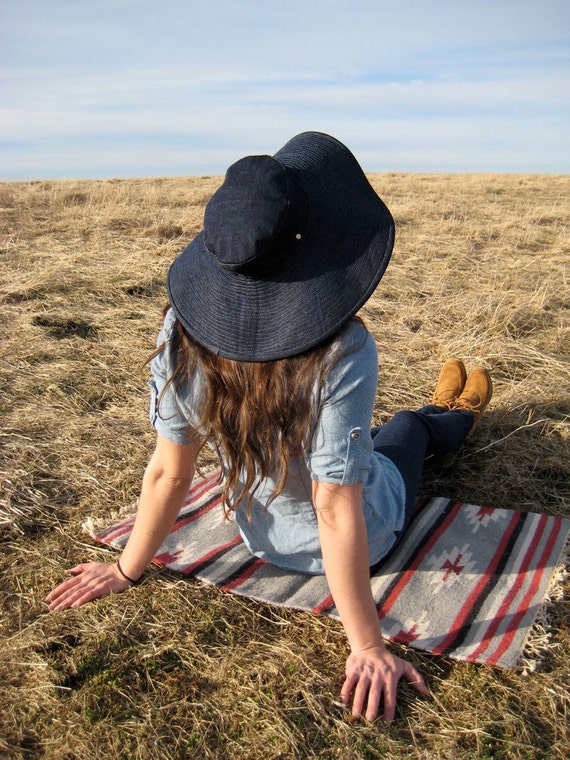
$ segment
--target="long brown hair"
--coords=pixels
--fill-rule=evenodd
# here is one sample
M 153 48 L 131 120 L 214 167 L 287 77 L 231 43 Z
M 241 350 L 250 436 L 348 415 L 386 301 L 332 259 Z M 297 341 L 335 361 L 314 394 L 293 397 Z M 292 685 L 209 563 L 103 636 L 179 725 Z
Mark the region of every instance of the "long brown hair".
M 264 479 L 270 475 L 276 484 L 267 504 L 284 489 L 290 458 L 310 450 L 311 441 L 321 402 L 320 396 L 331 361 L 330 345 L 334 337 L 314 348 L 296 356 L 267 362 L 240 362 L 219 356 L 200 345 L 190 338 L 176 318 L 169 346 L 176 360 L 175 369 L 165 389 L 172 382 L 176 388 L 190 381 L 197 366 L 201 368 L 204 380 L 204 394 L 200 408 L 197 412 L 200 435 L 213 444 L 224 467 L 224 481 L 222 499 L 226 511 L 235 510 L 242 499 L 246 498 L 246 510 L 249 515 L 255 493 Z M 196 438 L 196 431 L 191 429 L 192 437 Z M 167 348 L 163 344 L 156 353 Z

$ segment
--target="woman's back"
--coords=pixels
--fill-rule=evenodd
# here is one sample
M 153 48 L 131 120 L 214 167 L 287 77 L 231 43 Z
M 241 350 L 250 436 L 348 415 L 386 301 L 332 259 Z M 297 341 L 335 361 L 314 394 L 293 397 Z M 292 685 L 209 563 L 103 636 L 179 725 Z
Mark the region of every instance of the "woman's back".
M 311 383 L 305 383 L 305 392 L 310 398 L 309 414 L 301 418 L 307 428 L 292 445 L 301 449 L 287 458 L 286 478 L 281 482 L 282 471 L 269 468 L 261 477 L 256 477 L 252 500 L 247 504 L 247 475 L 243 469 L 243 451 L 235 445 L 230 453 L 236 458 L 238 486 L 230 485 L 232 500 L 228 506 L 235 509 L 235 516 L 246 544 L 254 554 L 281 566 L 310 573 L 323 573 L 323 567 L 311 490 L 312 481 L 342 485 L 364 482 L 364 508 L 375 562 L 389 549 L 401 524 L 402 487 L 399 475 L 389 462 L 380 463 L 373 449 L 370 434 L 371 420 L 377 385 L 377 354 L 375 342 L 360 320 L 351 320 L 325 348 L 321 365 L 325 372 L 313 373 Z M 176 325 L 173 313 L 168 311 L 156 344 L 163 349 L 152 359 L 153 381 L 153 397 L 151 401 L 151 416 L 156 429 L 163 437 L 176 443 L 188 443 L 195 439 L 196 431 L 202 437 L 217 434 L 203 419 L 204 398 L 208 395 L 209 378 L 200 361 L 196 362 L 190 375 L 179 385 L 169 382 L 175 373 L 178 360 L 176 348 Z M 237 385 L 232 403 L 243 411 L 244 424 L 250 427 L 255 421 L 250 411 L 258 394 L 270 392 L 266 387 L 251 389 Z M 297 375 L 291 372 L 283 375 L 291 385 L 284 389 L 283 413 L 293 417 L 298 412 L 294 399 L 299 396 Z M 218 386 L 209 389 L 210 394 L 218 392 L 214 402 L 223 407 L 230 392 Z M 222 442 L 210 441 L 218 451 L 227 473 L 229 460 Z M 384 480 L 382 510 L 376 496 L 379 477 Z M 260 418 L 261 425 L 270 425 L 272 420 Z M 283 429 L 287 429 L 288 419 L 283 416 Z M 232 385 L 240 380 L 239 375 L 232 379 Z M 265 460 L 271 465 L 271 455 Z

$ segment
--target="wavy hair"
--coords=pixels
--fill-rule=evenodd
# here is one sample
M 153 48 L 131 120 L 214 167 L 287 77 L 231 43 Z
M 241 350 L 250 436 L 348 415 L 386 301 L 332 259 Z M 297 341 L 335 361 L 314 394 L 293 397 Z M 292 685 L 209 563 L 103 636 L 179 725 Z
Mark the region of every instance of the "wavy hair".
M 163 392 L 173 383 L 176 389 L 190 381 L 198 365 L 203 373 L 205 390 L 197 420 L 203 446 L 208 439 L 213 445 L 224 468 L 222 500 L 226 512 L 233 511 L 244 498 L 246 511 L 249 517 L 254 496 L 262 481 L 271 475 L 276 485 L 265 507 L 284 489 L 290 459 L 309 450 L 321 403 L 321 394 L 332 359 L 330 347 L 335 336 L 314 348 L 295 356 L 267 362 L 241 362 L 219 356 L 195 342 L 184 330 L 177 318 L 168 346 L 176 358 L 175 368 Z M 166 349 L 164 344 L 158 347 L 155 355 Z M 191 428 L 189 432 L 194 439 L 197 432 Z

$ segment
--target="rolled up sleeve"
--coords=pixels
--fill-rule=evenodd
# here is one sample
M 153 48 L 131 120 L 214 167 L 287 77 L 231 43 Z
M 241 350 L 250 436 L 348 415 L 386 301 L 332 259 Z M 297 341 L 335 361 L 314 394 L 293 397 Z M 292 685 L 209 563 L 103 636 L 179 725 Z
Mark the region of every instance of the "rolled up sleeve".
M 174 371 L 176 360 L 172 353 L 170 346 L 170 339 L 174 322 L 174 315 L 170 310 L 166 316 L 163 326 L 157 337 L 157 348 L 163 348 L 151 360 L 151 368 L 152 378 L 148 383 L 150 390 L 149 417 L 152 425 L 161 436 L 172 442 L 182 444 L 195 444 L 201 437 L 196 430 L 196 421 L 193 417 L 191 402 L 192 388 L 186 383 L 180 387 L 169 381 Z
M 378 371 L 378 361 L 376 345 L 372 337 L 362 325 L 352 325 L 348 352 L 342 353 L 329 372 L 322 405 L 313 438 L 311 451 L 306 455 L 306 463 L 314 481 L 344 485 L 351 485 L 366 481 L 371 466 L 370 462 L 372 453 L 371 422 L 377 387 Z

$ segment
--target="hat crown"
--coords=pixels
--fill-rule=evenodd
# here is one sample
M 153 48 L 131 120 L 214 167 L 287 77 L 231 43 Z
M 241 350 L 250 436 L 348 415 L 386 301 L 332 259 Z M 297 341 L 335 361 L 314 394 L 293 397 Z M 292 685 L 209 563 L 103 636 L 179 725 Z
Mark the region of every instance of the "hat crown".
M 288 243 L 293 244 L 299 239 L 294 236 L 296 231 L 298 235 L 304 226 L 306 215 L 304 194 L 290 171 L 277 160 L 267 155 L 244 157 L 229 167 L 223 183 L 207 204 L 204 221 L 204 244 L 208 252 L 215 257 L 222 268 L 234 271 L 269 268 L 287 255 Z

